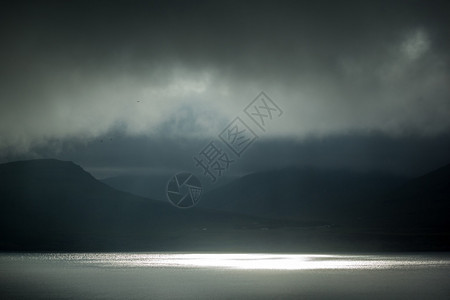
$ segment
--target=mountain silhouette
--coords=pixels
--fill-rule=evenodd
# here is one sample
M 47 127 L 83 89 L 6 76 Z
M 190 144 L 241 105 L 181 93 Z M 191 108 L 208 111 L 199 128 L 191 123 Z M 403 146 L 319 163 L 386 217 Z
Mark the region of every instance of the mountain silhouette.
M 402 177 L 378 172 L 364 173 L 336 170 L 321 170 L 309 168 L 288 168 L 255 173 L 242 177 L 227 185 L 216 189 L 205 195 L 200 204 L 201 207 L 225 211 L 243 213 L 258 216 L 307 220 L 324 220 L 336 222 L 347 222 L 360 217 L 362 213 L 383 195 L 404 183 L 407 179 Z
M 429 173 L 409 181 L 402 185 L 394 191 L 388 194 L 374 209 L 377 213 L 377 220 L 382 224 L 386 223 L 387 226 L 394 226 L 420 228 L 424 229 L 435 228 L 440 228 L 450 231 L 450 220 L 448 217 L 450 213 L 450 164 Z
M 100 181 L 118 190 L 142 197 L 149 198 L 161 201 L 167 201 L 167 197 L 165 191 L 166 186 L 168 181 L 172 176 L 173 174 L 168 175 L 164 174 L 153 174 L 151 175 L 122 175 L 101 179 Z
M 143 249 L 147 250 L 169 249 L 173 250 L 200 247 L 208 247 L 214 243 L 225 244 L 229 235 L 238 238 L 240 232 L 233 232 L 242 228 L 254 229 L 278 226 L 279 222 L 227 213 L 205 211 L 200 209 L 183 210 L 174 207 L 167 202 L 155 201 L 118 191 L 98 181 L 79 166 L 71 162 L 50 159 L 13 162 L 0 165 L 0 250 L 92 250 Z
M 167 201 L 167 197 L 165 193 L 165 190 L 167 183 L 174 174 L 170 173 L 171 174 L 160 174 L 138 175 L 130 175 L 128 174 L 105 178 L 100 180 L 102 182 L 118 190 L 142 197 L 163 201 Z M 218 186 L 223 185 L 237 178 L 224 176 L 221 179 L 220 183 L 213 185 L 206 181 L 203 185 L 204 192 L 207 192 Z
M 322 251 L 450 250 L 450 243 L 447 216 L 449 204 L 449 166 L 410 181 L 400 177 L 378 173 L 353 173 L 341 171 L 324 171 L 309 169 L 291 169 L 275 170 L 247 175 L 207 193 L 198 206 L 191 209 L 178 209 L 166 202 L 156 201 L 119 191 L 97 180 L 73 162 L 45 159 L 0 164 L 0 251 L 185 251 L 196 250 L 265 252 L 270 251 Z

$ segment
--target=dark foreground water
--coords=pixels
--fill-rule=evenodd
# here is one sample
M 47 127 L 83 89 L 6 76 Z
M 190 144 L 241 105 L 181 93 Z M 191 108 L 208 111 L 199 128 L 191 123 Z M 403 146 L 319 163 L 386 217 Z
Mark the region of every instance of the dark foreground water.
M 450 299 L 450 254 L 402 255 L 323 255 L 291 254 L 206 254 L 184 253 L 81 253 L 79 254 L 0 254 L 0 299 L 7 299 L 90 299 L 94 298 L 111 299 L 311 299 Z

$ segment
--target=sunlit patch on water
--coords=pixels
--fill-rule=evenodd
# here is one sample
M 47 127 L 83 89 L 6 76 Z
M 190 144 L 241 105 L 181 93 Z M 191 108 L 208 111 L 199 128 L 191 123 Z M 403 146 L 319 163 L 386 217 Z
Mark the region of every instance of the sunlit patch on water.
M 82 254 L 47 254 L 49 261 L 63 261 L 101 267 L 134 267 L 201 268 L 263 270 L 309 270 L 344 269 L 363 270 L 388 269 L 449 266 L 449 259 L 425 258 L 418 255 L 328 255 L 306 254 L 264 254 L 238 253 L 234 254 L 208 253 L 131 253 L 84 253 Z
M 368 255 L 331 254 L 326 255 L 308 254 L 242 253 L 227 254 L 222 253 L 153 253 L 0 253 L 0 292 L 4 299 L 181 299 L 359 299 L 449 299 L 450 253 L 393 254 L 383 253 Z

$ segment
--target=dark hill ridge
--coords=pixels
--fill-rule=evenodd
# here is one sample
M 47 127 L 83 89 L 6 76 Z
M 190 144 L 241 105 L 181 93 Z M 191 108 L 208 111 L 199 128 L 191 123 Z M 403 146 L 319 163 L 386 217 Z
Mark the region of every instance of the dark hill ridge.
M 393 225 L 397 224 L 404 227 L 411 226 L 419 228 L 440 227 L 450 231 L 450 164 L 429 173 L 409 181 L 401 186 L 390 194 L 386 195 L 385 199 L 376 208 L 380 222 Z
M 167 183 L 174 174 L 173 172 L 165 174 L 137 175 L 131 175 L 127 174 L 101 179 L 102 182 L 118 190 L 124 191 L 131 194 L 147 198 L 163 201 L 167 201 L 167 197 L 165 193 L 165 188 Z M 214 185 L 210 184 L 208 185 L 209 181 L 204 182 L 202 187 L 204 192 L 210 191 L 212 189 L 225 184 L 237 178 L 238 177 L 228 177 L 224 176 L 220 181 L 221 182 Z
M 284 169 L 255 173 L 242 177 L 227 185 L 216 189 L 205 195 L 200 203 L 201 207 L 265 217 L 323 221 L 334 224 L 348 226 L 354 228 L 380 228 L 385 231 L 393 230 L 450 232 L 450 168 L 450 164 L 425 175 L 411 180 L 400 177 L 381 173 L 358 173 L 342 171 L 329 171 L 309 169 Z
M 360 217 L 362 213 L 383 195 L 404 183 L 408 179 L 401 177 L 377 172 L 367 173 L 360 173 L 336 170 L 320 170 L 308 168 L 290 168 L 254 173 L 243 177 L 223 187 L 218 188 L 205 195 L 200 203 L 201 207 L 266 217 L 299 219 L 304 220 L 326 220 L 336 222 L 345 222 Z
M 98 181 L 74 163 L 55 160 L 34 160 L 0 164 L 0 250 L 44 251 L 158 251 L 162 250 L 181 251 L 201 250 L 266 252 L 271 251 L 329 251 L 450 250 L 449 227 L 439 227 L 440 231 L 433 230 L 423 234 L 422 226 L 409 217 L 403 218 L 401 224 L 408 232 L 395 232 L 398 224 L 386 222 L 384 229 L 375 231 L 386 218 L 392 220 L 391 216 L 405 215 L 395 204 L 411 201 L 408 195 L 418 195 L 417 191 L 410 190 L 424 185 L 432 200 L 444 204 L 437 215 L 426 213 L 438 220 L 449 211 L 444 209 L 448 203 L 448 171 L 441 171 L 405 184 L 398 190 L 380 198 L 384 192 L 398 184 L 397 179 L 375 174 L 365 176 L 351 175 L 344 172 L 324 173 L 313 170 L 300 171 L 293 169 L 256 173 L 237 180 L 210 193 L 201 201 L 205 206 L 221 204 L 241 209 L 233 213 L 201 208 L 187 209 L 177 209 L 166 202 L 156 201 L 120 192 Z M 262 216 L 279 217 L 300 207 L 300 214 L 293 215 L 298 221 L 284 221 L 244 215 L 239 212 L 272 212 Z M 360 207 L 353 206 L 362 194 L 364 198 L 364 205 Z M 346 222 L 355 219 L 355 215 L 361 215 L 364 222 Z M 292 199 L 303 200 L 301 204 L 288 202 Z M 416 197 L 414 201 L 423 202 L 425 197 Z M 435 213 L 437 206 L 430 205 Z M 439 223 L 425 223 L 433 226 Z
M 37 160 L 13 162 L 0 165 L 0 191 L 8 200 L 25 201 L 30 205 L 33 199 L 39 199 L 40 201 L 53 200 L 58 197 L 60 201 L 77 198 L 78 203 L 89 200 L 84 196 L 95 197 L 101 194 L 104 195 L 116 194 L 116 191 L 98 181 L 92 176 L 77 165 L 72 162 L 49 159 Z M 121 192 L 119 193 L 122 197 L 126 195 Z M 104 200 L 102 196 L 99 200 Z
M 428 203 L 433 204 L 441 202 L 449 202 L 450 188 L 450 164 L 449 164 L 434 171 L 409 181 L 403 185 L 392 194 L 389 201 L 398 202 L 406 201 L 411 202 L 417 199 L 426 199 Z
M 168 175 L 162 174 L 164 175 L 123 175 L 101 179 L 101 183 L 102 182 L 118 190 L 142 197 L 149 198 L 161 201 L 167 201 L 167 197 L 165 193 L 165 188 L 168 182 L 173 175 L 173 174 Z
M 211 247 L 212 242 L 220 243 L 227 240 L 226 236 L 234 235 L 234 229 L 245 228 L 254 229 L 281 226 L 280 222 L 218 212 L 203 211 L 199 209 L 185 210 L 177 209 L 169 204 L 131 195 L 114 189 L 98 181 L 80 167 L 71 162 L 52 160 L 33 160 L 9 163 L 0 165 L 0 249 L 33 250 L 72 250 L 163 249 L 175 250 L 196 247 Z
M 2 197 L 2 207 L 15 214 L 17 218 L 9 218 L 14 222 L 28 214 L 30 219 L 22 220 L 21 224 L 34 224 L 39 227 L 42 223 L 35 220 L 42 218 L 44 223 L 48 223 L 52 221 L 59 226 L 77 227 L 83 227 L 103 224 L 105 218 L 109 218 L 109 225 L 112 225 L 112 217 L 122 209 L 130 209 L 145 204 L 144 199 L 130 196 L 122 192 L 117 191 L 99 182 L 77 165 L 71 162 L 52 160 L 33 160 L 5 164 L 0 166 L 0 193 Z M 122 218 L 118 214 L 116 221 L 120 222 Z M 76 222 L 79 224 L 69 226 L 70 222 Z M 153 204 L 148 200 L 148 204 Z

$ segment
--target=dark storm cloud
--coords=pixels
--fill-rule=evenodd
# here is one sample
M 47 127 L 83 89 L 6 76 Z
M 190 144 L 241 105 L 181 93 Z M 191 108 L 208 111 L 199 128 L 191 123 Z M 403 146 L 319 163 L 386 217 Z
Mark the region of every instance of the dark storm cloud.
M 0 54 L 0 151 L 26 151 L 59 138 L 67 139 L 93 140 L 120 125 L 129 135 L 163 136 L 167 134 L 186 136 L 205 137 L 215 133 L 263 89 L 287 111 L 283 120 L 275 125 L 269 136 L 300 138 L 355 132 L 359 134 L 375 130 L 396 136 L 445 134 L 450 128 L 449 45 L 449 30 L 448 5 L 443 1 L 273 1 L 162 1 L 142 2 L 82 1 L 66 2 L 56 1 L 32 2 L 20 1 L 3 7 L 0 19 L 2 48 Z

